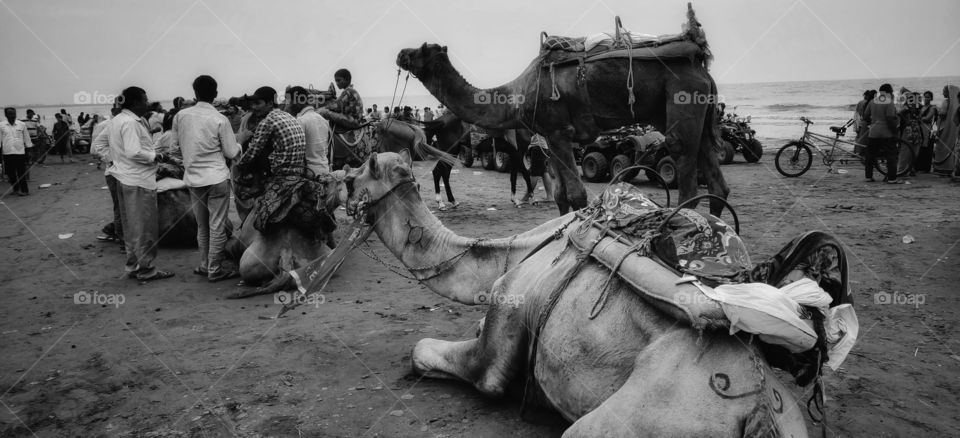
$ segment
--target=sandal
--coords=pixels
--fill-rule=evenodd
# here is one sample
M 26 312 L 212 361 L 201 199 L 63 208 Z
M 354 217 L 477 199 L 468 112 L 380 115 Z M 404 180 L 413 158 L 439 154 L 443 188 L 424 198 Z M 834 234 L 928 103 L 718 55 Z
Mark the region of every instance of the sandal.
M 137 280 L 145 282 L 150 281 L 159 280 L 173 277 L 175 274 L 172 272 L 167 271 L 157 270 L 154 274 L 148 277 L 143 277 L 137 276 Z
M 239 272 L 232 270 L 218 270 L 208 277 L 208 281 L 213 283 L 228 279 L 239 277 Z
M 205 277 L 209 275 L 207 270 L 204 269 L 200 267 L 196 267 L 192 272 L 197 275 L 203 276 Z

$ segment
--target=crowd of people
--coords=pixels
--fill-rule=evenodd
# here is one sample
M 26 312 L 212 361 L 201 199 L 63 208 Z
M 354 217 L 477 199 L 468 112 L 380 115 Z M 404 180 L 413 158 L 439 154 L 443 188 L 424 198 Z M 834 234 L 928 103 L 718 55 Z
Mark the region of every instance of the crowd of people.
M 858 146 L 857 152 L 865 155 L 865 182 L 874 182 L 873 173 L 878 158 L 883 157 L 886 162 L 886 176 L 883 180 L 889 184 L 904 184 L 903 178 L 898 177 L 901 151 L 900 146 L 911 148 L 910 154 L 913 159 L 909 161 L 908 176 L 915 176 L 917 172 L 930 172 L 934 147 L 939 140 L 938 133 L 945 123 L 952 123 L 960 125 L 960 111 L 956 111 L 953 115 L 947 113 L 950 98 L 948 88 L 944 86 L 943 93 L 944 100 L 939 108 L 932 104 L 934 95 L 930 90 L 920 93 L 901 88 L 898 99 L 894 94 L 893 86 L 887 83 L 881 85 L 878 90 L 866 90 L 861 101 L 856 106 L 853 122 L 857 134 L 856 143 L 863 145 L 862 149 Z
M 214 282 L 238 276 L 237 272 L 223 263 L 227 235 L 229 203 L 231 196 L 231 163 L 239 175 L 251 176 L 259 186 L 253 199 L 237 199 L 237 208 L 253 215 L 255 226 L 268 225 L 275 216 L 276 198 L 289 198 L 290 190 L 329 174 L 328 154 L 332 125 L 314 105 L 314 95 L 301 86 L 287 89 L 283 107 L 278 106 L 277 90 L 265 85 L 242 99 L 232 99 L 225 109 L 213 106 L 219 92 L 215 78 L 203 74 L 193 81 L 194 101 L 176 98 L 172 110 L 166 111 L 158 104 L 150 102 L 146 91 L 138 86 L 124 89 L 112 110 L 113 118 L 98 123 L 94 128 L 91 152 L 106 164 L 105 177 L 114 206 L 113 221 L 104 228 L 99 240 L 119 242 L 127 257 L 124 268 L 128 277 L 144 282 L 172 277 L 175 273 L 155 267 L 159 237 L 157 201 L 158 171 L 163 174 L 163 166 L 172 163 L 182 166 L 182 182 L 189 191 L 198 228 L 197 237 L 200 257 L 193 272 Z M 347 119 L 362 120 L 362 99 L 352 86 L 349 70 L 339 70 L 334 77 L 342 91 L 334 108 Z M 30 140 L 24 133 L 22 141 L 27 148 Z
M 394 106 L 391 112 L 389 105 L 385 105 L 382 112 L 375 103 L 371 107 L 367 108 L 362 119 L 367 122 L 376 122 L 388 118 L 395 118 L 407 121 L 422 122 L 430 122 L 442 116 L 446 111 L 443 105 L 439 105 L 436 110 L 429 107 L 424 107 L 422 111 L 419 107 L 401 106 Z

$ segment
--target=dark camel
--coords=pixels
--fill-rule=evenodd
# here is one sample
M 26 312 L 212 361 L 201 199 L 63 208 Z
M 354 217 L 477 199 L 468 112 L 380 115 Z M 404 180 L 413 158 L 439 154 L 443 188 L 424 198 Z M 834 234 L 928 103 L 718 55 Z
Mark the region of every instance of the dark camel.
M 465 121 L 490 129 L 500 130 L 526 128 L 543 135 L 548 141 L 552 155 L 551 164 L 561 181 L 555 197 L 561 213 L 586 206 L 587 198 L 585 189 L 579 178 L 571 143 L 585 144 L 594 141 L 601 131 L 636 123 L 651 124 L 666 136 L 668 146 L 678 165 L 680 201 L 685 201 L 696 196 L 698 167 L 707 179 L 709 193 L 726 198 L 729 192 L 723 177 L 714 150 L 714 104 L 717 88 L 707 69 L 708 56 L 705 51 L 692 58 L 633 59 L 632 65 L 634 105 L 629 105 L 626 84 L 631 64 L 627 58 L 607 58 L 584 63 L 582 85 L 577 84 L 579 65 L 575 62 L 555 65 L 552 76 L 549 67 L 537 57 L 514 81 L 489 89 L 480 89 L 468 83 L 449 61 L 446 47 L 424 43 L 421 47 L 401 50 L 396 61 L 398 66 L 414 74 L 437 99 Z M 704 40 L 692 11 L 688 15 L 692 29 Z M 722 208 L 721 202 L 711 202 L 711 212 L 718 216 Z M 550 99 L 555 87 L 560 96 L 558 100 Z

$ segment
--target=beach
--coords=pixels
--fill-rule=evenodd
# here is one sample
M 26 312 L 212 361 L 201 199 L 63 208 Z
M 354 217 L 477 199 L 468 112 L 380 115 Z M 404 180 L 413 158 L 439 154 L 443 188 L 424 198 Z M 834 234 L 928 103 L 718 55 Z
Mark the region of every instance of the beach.
M 461 341 L 473 337 L 485 308 L 456 304 L 397 274 L 358 251 L 351 252 L 318 301 L 276 320 L 278 306 L 271 295 L 228 301 L 226 295 L 250 288 L 231 281 L 212 284 L 190 272 L 198 256 L 195 248 L 161 248 L 156 265 L 176 272 L 175 278 L 145 285 L 123 278 L 123 258 L 116 245 L 94 239 L 109 218 L 110 200 L 100 172 L 83 155 L 81 163 L 33 168 L 30 198 L 4 197 L 1 202 L 10 219 L 0 224 L 5 269 L 0 274 L 4 297 L 0 313 L 4 360 L 0 364 L 0 385 L 7 389 L 0 412 L 0 436 L 100 436 L 139 437 L 224 436 L 559 437 L 568 424 L 556 415 L 539 413 L 521 419 L 516 392 L 503 399 L 486 399 L 470 385 L 413 375 L 410 366 L 411 348 L 424 337 Z M 819 162 L 803 178 L 782 178 L 767 155 L 756 165 L 738 161 L 722 168 L 732 191 L 730 201 L 740 217 L 742 234 L 755 263 L 771 256 L 797 234 L 817 229 L 836 235 L 846 248 L 860 333 L 856 347 L 837 372 L 824 368 L 828 436 L 960 436 L 960 343 L 958 339 L 960 232 L 960 192 L 943 178 L 923 174 L 906 185 L 864 184 L 858 171 L 830 175 Z M 557 216 L 553 203 L 512 208 L 506 174 L 458 166 L 450 181 L 461 205 L 457 210 L 436 213 L 446 226 L 465 236 L 501 237 L 526 230 Z M 433 162 L 416 162 L 414 168 L 423 200 L 433 200 L 429 175 Z M 388 264 L 397 263 L 376 236 L 369 237 L 370 250 Z M 645 182 L 639 186 L 655 200 L 663 200 L 663 192 Z M 811 389 L 788 385 L 795 396 L 805 404 Z M 595 197 L 603 185 L 586 183 L 588 193 Z M 819 427 L 808 418 L 809 433 L 819 435 Z M 338 210 L 341 230 L 350 220 Z

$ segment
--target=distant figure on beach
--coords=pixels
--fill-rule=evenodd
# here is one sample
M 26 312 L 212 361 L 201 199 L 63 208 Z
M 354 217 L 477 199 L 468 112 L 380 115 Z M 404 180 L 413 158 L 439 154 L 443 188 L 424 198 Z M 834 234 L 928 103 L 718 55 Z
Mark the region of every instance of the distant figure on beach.
M 886 183 L 891 184 L 902 184 L 904 181 L 897 179 L 897 170 L 898 154 L 897 146 L 898 118 L 892 86 L 884 83 L 879 89 L 877 97 L 867 105 L 864 115 L 864 119 L 869 127 L 869 137 L 865 168 L 865 178 L 867 182 L 874 182 L 873 171 L 878 155 L 886 157 L 887 172 Z
M 382 114 L 378 109 L 377 103 L 372 105 L 372 110 L 370 114 L 370 119 L 373 123 L 374 122 L 381 120 L 383 116 Z
M 27 109 L 25 118 L 21 120 L 28 129 L 29 135 L 34 147 L 31 149 L 32 153 L 28 158 L 29 161 L 42 164 L 45 157 L 46 149 L 44 143 L 45 128 L 40 122 L 40 117 L 31 109 Z
M 853 116 L 855 131 L 857 135 L 855 140 L 858 146 L 855 146 L 855 153 L 860 154 L 864 154 L 864 148 L 867 144 L 868 134 L 868 126 L 863 117 L 868 104 L 873 100 L 876 95 L 876 90 L 868 90 L 864 91 L 862 100 L 856 105 L 854 117 Z
M 396 106 L 393 111 L 393 117 L 399 117 L 402 115 L 401 108 L 402 107 Z
M 341 114 L 350 118 L 357 123 L 362 123 L 364 111 L 362 99 L 359 93 L 354 87 L 352 83 L 352 76 L 348 69 L 341 69 L 336 72 L 334 76 L 337 87 L 342 90 L 338 99 Z
M 101 235 L 95 236 L 97 240 L 105 242 L 118 242 L 120 246 L 120 252 L 126 255 L 126 248 L 124 243 L 122 222 L 118 197 L 119 184 L 117 180 L 111 173 L 113 162 L 110 154 L 109 135 L 109 124 L 113 122 L 118 114 L 122 111 L 120 107 L 116 106 L 111 109 L 112 118 L 95 125 L 90 150 L 91 154 L 97 157 L 104 165 L 105 170 L 104 175 L 107 186 L 109 190 L 113 207 L 113 219 L 101 229 Z
M 64 113 L 56 114 L 55 113 L 56 121 L 53 128 L 54 146 L 54 151 L 60 156 L 62 164 L 64 161 L 64 157 L 66 154 L 69 163 L 73 163 L 72 152 L 72 131 L 69 125 L 65 119 Z
M 930 90 L 923 92 L 923 101 L 920 110 L 920 121 L 923 132 L 924 143 L 920 150 L 915 163 L 915 169 L 920 172 L 929 172 L 931 168 L 933 156 L 933 147 L 936 140 L 937 130 L 935 127 L 939 117 L 939 111 L 938 107 L 932 104 L 933 94 Z
M 424 110 L 423 115 L 423 119 L 421 119 L 425 122 L 433 121 L 434 119 L 434 114 L 430 107 L 425 107 Z
M 65 109 L 61 108 L 60 113 L 61 116 L 64 122 L 67 123 L 67 126 L 72 129 L 74 122 L 73 118 Z
M 77 118 L 77 121 L 78 125 L 82 127 L 85 123 L 87 120 L 87 119 L 84 112 L 80 112 L 80 113 Z
M 447 111 L 444 106 L 443 104 L 439 105 L 436 113 L 436 117 L 440 117 L 444 115 Z
M 8 106 L 4 111 L 6 120 L 0 124 L 0 151 L 3 157 L 3 167 L 15 194 L 19 196 L 26 196 L 30 194 L 27 182 L 27 157 L 33 147 L 27 126 L 22 122 L 16 119 L 16 109 Z

